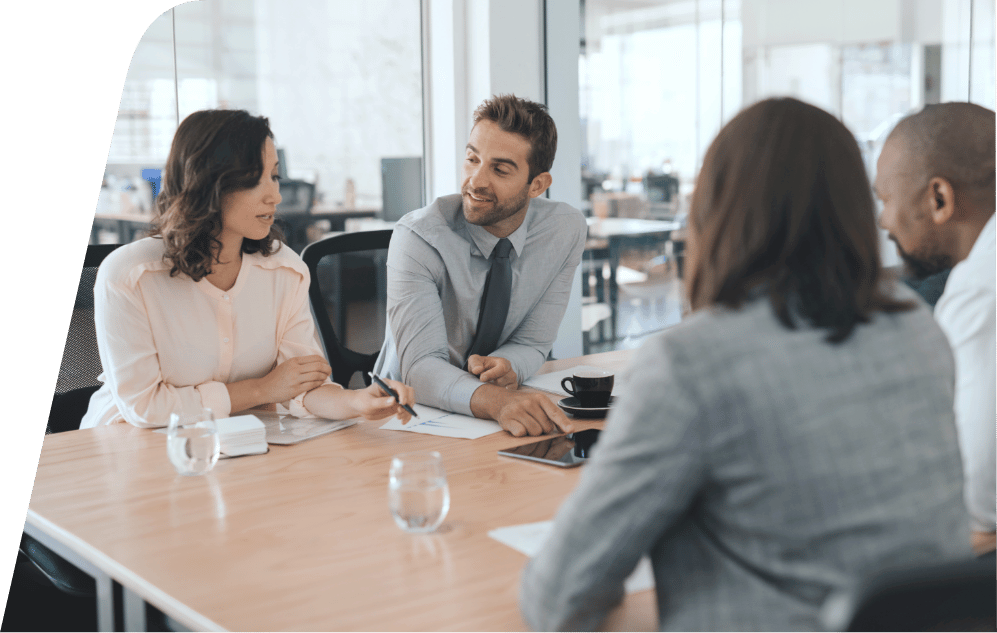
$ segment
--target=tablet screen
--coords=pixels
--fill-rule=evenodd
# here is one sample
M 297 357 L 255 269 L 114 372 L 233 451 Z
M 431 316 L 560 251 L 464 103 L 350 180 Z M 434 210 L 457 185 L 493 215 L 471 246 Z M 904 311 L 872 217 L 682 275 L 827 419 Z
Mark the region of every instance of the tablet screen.
M 591 450 L 599 435 L 599 429 L 589 429 L 571 434 L 546 439 L 516 447 L 500 450 L 500 455 L 525 459 L 562 467 L 571 467 L 580 465 L 590 457 Z

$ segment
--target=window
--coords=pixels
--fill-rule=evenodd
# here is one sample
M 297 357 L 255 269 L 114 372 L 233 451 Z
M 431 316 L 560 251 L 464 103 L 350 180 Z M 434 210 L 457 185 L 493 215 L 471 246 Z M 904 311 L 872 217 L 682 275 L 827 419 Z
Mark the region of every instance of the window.
M 793 96 L 818 106 L 841 118 L 860 142 L 871 180 L 883 141 L 899 118 L 929 103 L 969 100 L 994 109 L 995 81 L 994 0 L 827 0 L 580 0 L 581 32 L 578 69 L 583 207 L 589 214 L 666 219 L 683 217 L 704 153 L 722 125 L 743 107 L 770 96 Z M 639 275 L 616 271 L 617 280 L 633 292 L 620 294 L 619 315 L 608 345 L 641 344 L 643 335 L 679 320 L 679 310 L 651 308 L 650 267 L 677 254 L 675 244 L 664 245 L 657 258 L 620 259 L 623 267 L 635 266 Z M 890 244 L 882 249 L 886 266 L 896 263 L 895 250 Z M 661 297 L 677 295 L 661 286 Z
M 379 214 L 382 206 L 382 159 L 410 158 L 406 163 L 387 161 L 388 169 L 394 164 L 421 165 L 423 149 L 421 4 L 388 0 L 329 4 L 267 0 L 204 0 L 183 4 L 157 18 L 138 44 L 127 76 L 108 158 L 92 240 L 114 241 L 136 237 L 143 233 L 121 228 L 121 215 L 140 221 L 149 218 L 154 187 L 179 121 L 195 110 L 210 108 L 242 108 L 268 117 L 289 178 L 315 184 L 314 209 L 327 211 L 346 208 L 366 209 Z

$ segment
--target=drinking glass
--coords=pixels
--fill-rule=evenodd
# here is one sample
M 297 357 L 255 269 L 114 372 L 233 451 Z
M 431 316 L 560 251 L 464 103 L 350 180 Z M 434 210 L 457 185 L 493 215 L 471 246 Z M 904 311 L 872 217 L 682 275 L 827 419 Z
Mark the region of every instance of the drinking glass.
M 191 414 L 175 413 L 171 414 L 167 432 L 167 451 L 169 459 L 179 474 L 187 476 L 204 474 L 210 471 L 218 460 L 220 448 L 217 426 L 212 411 L 206 408 L 197 413 Z
M 400 454 L 393 457 L 389 473 L 389 507 L 396 523 L 402 529 L 411 533 L 425 533 L 434 531 L 442 522 L 448 513 L 450 502 L 449 489 L 440 453 L 434 452 L 416 452 Z

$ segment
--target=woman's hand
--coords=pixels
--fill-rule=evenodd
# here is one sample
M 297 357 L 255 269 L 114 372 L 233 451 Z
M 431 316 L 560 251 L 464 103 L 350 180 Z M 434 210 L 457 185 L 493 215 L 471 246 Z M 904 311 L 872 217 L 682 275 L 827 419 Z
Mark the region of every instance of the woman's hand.
M 358 414 L 369 420 L 378 420 L 394 415 L 405 424 L 411 419 L 411 415 L 404 410 L 401 405 L 407 405 L 411 406 L 415 404 L 414 390 L 405 384 L 389 379 L 383 379 L 398 395 L 398 402 L 391 396 L 386 394 L 381 388 L 374 384 L 361 390 L 354 391 L 354 405 Z
M 261 394 L 266 403 L 286 402 L 301 394 L 321 386 L 331 374 L 331 368 L 322 356 L 315 355 L 290 358 L 276 367 L 262 379 Z

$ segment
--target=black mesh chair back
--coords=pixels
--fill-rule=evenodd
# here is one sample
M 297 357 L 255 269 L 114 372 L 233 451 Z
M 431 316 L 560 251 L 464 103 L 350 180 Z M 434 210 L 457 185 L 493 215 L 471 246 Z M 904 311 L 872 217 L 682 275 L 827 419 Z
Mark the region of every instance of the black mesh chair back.
M 76 429 L 87 409 L 90 397 L 102 384 L 97 380 L 102 370 L 97 344 L 94 320 L 94 298 L 93 293 L 98 267 L 107 255 L 121 245 L 88 245 L 63 354 L 46 432 L 57 432 Z
M 650 202 L 672 202 L 678 195 L 680 182 L 678 178 L 669 174 L 646 174 L 643 179 L 643 186 Z
M 364 385 L 369 385 L 371 381 L 367 373 L 373 369 L 384 337 L 386 314 L 386 258 L 392 230 L 379 230 L 366 232 L 346 233 L 328 237 L 308 245 L 302 252 L 302 258 L 310 270 L 311 282 L 309 290 L 312 308 L 321 338 L 332 369 L 332 379 L 347 389 L 356 372 L 361 372 Z
M 997 570 L 993 553 L 980 558 L 966 561 L 884 573 L 870 578 L 851 591 L 842 593 L 829 600 L 825 608 L 825 624 L 829 630 L 864 631 L 994 631 L 997 623 Z
M 312 208 L 315 197 L 315 185 L 306 181 L 294 180 L 281 180 L 280 185 L 281 203 L 277 207 L 275 220 L 277 225 L 283 234 L 285 243 L 296 252 L 300 252 L 308 242 L 308 234 L 307 227 L 315 221 L 311 216 Z

